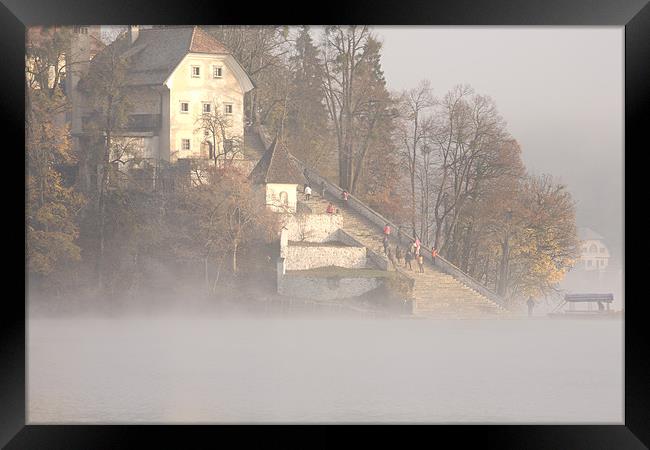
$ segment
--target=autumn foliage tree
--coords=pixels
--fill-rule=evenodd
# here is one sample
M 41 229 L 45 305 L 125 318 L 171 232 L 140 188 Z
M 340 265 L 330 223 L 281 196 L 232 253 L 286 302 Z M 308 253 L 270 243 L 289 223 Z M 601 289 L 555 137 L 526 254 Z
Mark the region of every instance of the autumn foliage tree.
M 79 232 L 78 215 L 85 202 L 84 197 L 73 189 L 65 179 L 61 169 L 74 164 L 76 160 L 71 150 L 68 127 L 63 118 L 70 105 L 63 89 L 63 81 L 65 70 L 65 53 L 69 46 L 70 32 L 65 29 L 45 29 L 38 40 L 28 40 L 27 47 L 25 80 L 26 88 L 26 159 L 27 165 L 26 194 L 27 259 L 29 272 L 43 281 L 52 282 L 63 269 L 79 261 L 81 253 L 77 240 Z M 54 287 L 59 288 L 61 284 L 55 282 Z
M 214 293 L 222 271 L 228 268 L 232 274 L 239 272 L 238 256 L 242 248 L 263 244 L 276 239 L 279 228 L 277 215 L 262 207 L 252 186 L 245 176 L 232 168 L 213 168 L 209 169 L 210 183 L 182 191 L 175 192 L 168 200 L 165 215 L 166 226 L 173 231 L 170 235 L 170 246 L 176 254 L 186 260 L 193 260 L 201 263 L 207 288 Z

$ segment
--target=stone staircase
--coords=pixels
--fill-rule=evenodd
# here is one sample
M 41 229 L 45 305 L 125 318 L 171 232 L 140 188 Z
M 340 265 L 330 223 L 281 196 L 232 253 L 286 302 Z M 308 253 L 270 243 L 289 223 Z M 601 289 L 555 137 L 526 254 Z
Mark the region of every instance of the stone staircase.
M 252 159 L 258 161 L 262 156 L 266 150 L 266 146 L 258 134 L 250 126 L 246 126 L 244 130 L 244 146 L 243 151 L 245 158 Z
M 339 209 L 339 213 L 343 218 L 343 230 L 362 244 L 388 262 L 388 260 L 383 251 L 383 238 L 381 234 L 370 221 L 354 213 L 354 211 L 342 207 L 340 200 L 332 198 L 326 195 L 327 199 L 323 199 L 317 191 L 317 187 L 312 187 L 312 194 L 310 200 L 306 201 L 302 193 L 298 193 L 298 202 L 308 206 L 313 213 L 325 213 L 330 200 L 335 207 Z
M 455 279 L 454 277 L 443 272 L 425 259 L 424 273 L 419 273 L 415 261 L 412 264 L 413 270 L 401 267 L 398 270 L 414 281 L 413 296 L 414 306 L 413 311 L 416 316 L 450 318 L 477 318 L 509 314 L 503 307 Z M 302 193 L 298 193 L 298 202 L 306 206 L 314 213 L 324 213 L 330 200 L 343 216 L 343 230 L 386 261 L 388 260 L 383 251 L 383 237 L 381 231 L 377 225 L 349 208 L 342 207 L 340 200 L 326 193 L 326 198 L 322 198 L 316 186 L 312 186 L 312 196 L 307 202 Z M 390 242 L 393 248 L 396 243 Z

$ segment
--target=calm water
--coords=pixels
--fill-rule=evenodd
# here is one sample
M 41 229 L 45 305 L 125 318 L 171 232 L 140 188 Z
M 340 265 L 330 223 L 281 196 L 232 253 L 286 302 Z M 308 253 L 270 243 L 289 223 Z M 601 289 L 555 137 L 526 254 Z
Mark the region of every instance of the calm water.
M 537 320 L 460 321 L 329 319 L 165 319 L 31 319 L 28 324 L 28 414 L 30 423 L 107 423 L 346 422 L 365 423 L 388 422 L 623 423 L 623 326 L 620 320 L 589 321 Z

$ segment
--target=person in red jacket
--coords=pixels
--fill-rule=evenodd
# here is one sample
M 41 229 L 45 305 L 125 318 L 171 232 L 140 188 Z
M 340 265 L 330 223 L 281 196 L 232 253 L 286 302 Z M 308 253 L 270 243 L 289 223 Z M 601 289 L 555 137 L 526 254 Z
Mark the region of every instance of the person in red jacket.
M 383 233 L 385 236 L 389 236 L 391 232 L 391 228 L 389 224 L 387 223 L 386 223 L 383 229 Z
M 332 203 L 330 201 L 326 209 L 326 213 L 329 214 L 333 214 L 334 212 L 334 207 Z
M 432 262 L 435 264 L 436 257 L 438 256 L 438 253 L 434 246 L 433 248 L 432 246 L 431 256 L 432 258 Z
M 341 196 L 342 206 L 346 206 L 348 202 L 348 200 L 349 194 L 347 190 L 344 190 L 341 194 Z

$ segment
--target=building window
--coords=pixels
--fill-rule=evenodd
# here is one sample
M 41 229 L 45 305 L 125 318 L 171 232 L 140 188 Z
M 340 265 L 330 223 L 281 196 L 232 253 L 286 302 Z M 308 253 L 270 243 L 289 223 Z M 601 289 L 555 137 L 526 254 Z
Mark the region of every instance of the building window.
M 591 253 L 595 253 L 597 252 L 597 248 L 595 244 L 591 244 L 590 249 L 589 247 L 589 252 Z
M 224 107 L 224 113 L 227 114 L 232 114 L 233 112 L 233 105 L 231 104 L 225 104 Z
M 74 33 L 81 34 L 88 34 L 88 27 L 82 26 L 74 26 L 74 30 L 73 28 Z
M 213 66 L 213 78 L 222 78 L 223 74 L 223 70 L 221 66 Z
M 201 77 L 200 76 L 200 66 L 193 66 L 192 65 L 191 70 L 192 77 L 197 78 Z
M 181 102 L 180 105 L 180 112 L 183 113 L 188 113 L 189 111 L 189 102 Z
M 208 129 L 204 129 L 204 136 L 206 136 L 206 137 L 210 135 L 210 131 Z
M 211 104 L 209 103 L 203 103 L 202 106 L 202 111 L 204 114 L 208 114 L 211 113 Z
M 182 139 L 182 150 L 190 150 L 191 146 L 190 141 L 190 139 Z

